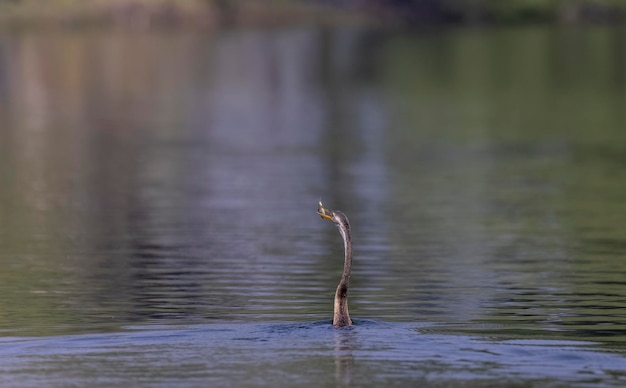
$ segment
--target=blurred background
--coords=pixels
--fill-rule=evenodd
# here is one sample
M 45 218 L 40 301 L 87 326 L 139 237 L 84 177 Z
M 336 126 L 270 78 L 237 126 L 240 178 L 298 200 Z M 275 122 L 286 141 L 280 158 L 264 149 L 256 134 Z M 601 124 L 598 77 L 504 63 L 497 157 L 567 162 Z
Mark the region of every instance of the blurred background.
M 281 25 L 312 21 L 327 23 L 331 21 L 344 23 L 350 19 L 366 19 L 372 22 L 396 25 L 400 23 L 413 26 L 419 23 L 439 24 L 526 23 L 532 22 L 589 23 L 611 23 L 623 21 L 626 16 L 623 2 L 619 0 L 534 0 L 530 1 L 466 0 L 271 0 L 264 1 L 246 0 L 55 0 L 48 1 L 29 0 L 1 0 L 0 5 L 0 21 L 16 25 L 39 23 L 64 23 L 85 25 L 112 24 L 140 27 L 151 25 L 178 25 L 211 26 L 229 24 L 247 25 L 254 23 Z
M 350 314 L 357 319 L 435 325 L 430 334 L 481 334 L 491 339 L 586 340 L 595 343 L 594 352 L 616 355 L 621 360 L 606 367 L 604 356 L 551 359 L 564 377 L 579 381 L 582 365 L 603 365 L 616 384 L 624 382 L 623 357 L 626 346 L 626 200 L 626 8 L 622 0 L 322 0 L 318 1 L 188 0 L 0 0 L 0 331 L 7 336 L 42 336 L 123 331 L 131 325 L 162 325 L 246 322 L 311 322 L 329 319 L 343 258 L 342 243 L 334 227 L 314 214 L 320 197 L 329 208 L 343 210 L 352 220 L 355 255 Z M 382 361 L 415 356 L 413 350 L 386 344 L 369 354 L 381 367 L 367 364 L 371 382 L 385 383 L 389 372 Z M 455 367 L 489 371 L 481 357 L 500 352 L 485 341 L 483 350 L 448 361 Z M 228 367 L 257 370 L 256 347 L 240 348 L 228 342 L 246 362 Z M 518 354 L 543 355 L 548 347 L 513 349 L 510 366 L 515 367 Z M 410 363 L 393 370 L 404 378 L 423 367 Z M 309 361 L 279 364 L 296 375 Z M 534 360 L 519 375 L 542 370 Z M 132 357 L 124 362 L 129 368 L 144 361 Z M 180 351 L 173 359 L 186 358 L 184 343 Z M 277 354 L 259 352 L 265 360 Z M 60 372 L 58 385 L 68 383 Z
M 467 306 L 456 280 L 438 273 L 468 267 L 486 277 L 495 276 L 489 263 L 503 263 L 502 250 L 519 266 L 522 257 L 551 245 L 568 271 L 584 249 L 610 252 L 624 245 L 625 177 L 626 37 L 621 2 L 611 1 L 265 1 L 61 1 L 3 0 L 0 4 L 0 259 L 3 263 L 2 326 L 21 329 L 74 318 L 102 325 L 111 310 L 132 320 L 166 316 L 260 319 L 270 317 L 308 319 L 304 312 L 324 316 L 343 253 L 334 229 L 312 216 L 320 197 L 332 208 L 341 208 L 355 221 L 363 261 L 372 260 L 353 281 L 375 300 L 354 302 L 361 315 L 423 320 L 421 307 L 449 315 L 448 305 L 421 306 L 421 284 L 433 284 L 432 275 L 445 283 L 437 298 Z M 522 267 L 535 282 L 539 265 L 556 265 L 553 259 Z M 613 256 L 606 266 L 625 265 Z M 294 293 L 304 300 L 291 303 Z

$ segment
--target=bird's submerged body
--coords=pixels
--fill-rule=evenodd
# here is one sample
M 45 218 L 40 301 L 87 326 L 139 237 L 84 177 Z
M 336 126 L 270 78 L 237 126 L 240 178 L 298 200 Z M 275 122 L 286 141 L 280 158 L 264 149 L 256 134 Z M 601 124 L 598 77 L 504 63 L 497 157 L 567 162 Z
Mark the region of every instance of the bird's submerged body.
M 337 211 L 332 211 L 324 207 L 321 202 L 318 205 L 317 213 L 323 218 L 333 221 L 338 227 L 344 242 L 344 267 L 341 279 L 336 291 L 334 301 L 333 325 L 337 327 L 352 325 L 352 321 L 349 314 L 348 305 L 348 292 L 352 261 L 352 247 L 350 227 L 348 219 L 343 212 Z

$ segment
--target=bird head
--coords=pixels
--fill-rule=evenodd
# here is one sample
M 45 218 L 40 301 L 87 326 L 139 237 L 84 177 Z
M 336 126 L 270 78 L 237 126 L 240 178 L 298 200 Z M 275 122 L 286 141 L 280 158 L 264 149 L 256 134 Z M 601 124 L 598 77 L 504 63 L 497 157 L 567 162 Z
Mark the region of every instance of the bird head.
M 321 201 L 319 201 L 318 204 L 317 214 L 321 217 L 330 220 L 338 226 L 342 226 L 349 231 L 349 223 L 347 218 L 343 212 L 339 211 L 334 211 L 327 208 L 323 205 Z

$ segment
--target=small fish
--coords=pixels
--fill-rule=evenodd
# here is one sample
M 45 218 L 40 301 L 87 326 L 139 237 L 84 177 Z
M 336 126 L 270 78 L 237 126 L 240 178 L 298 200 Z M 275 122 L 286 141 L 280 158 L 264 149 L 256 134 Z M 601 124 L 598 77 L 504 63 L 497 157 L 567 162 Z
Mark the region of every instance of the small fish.
M 320 200 L 318 203 L 317 214 L 321 216 L 320 217 L 328 219 L 332 219 L 333 215 L 333 212 L 330 210 L 324 207 L 324 206 Z

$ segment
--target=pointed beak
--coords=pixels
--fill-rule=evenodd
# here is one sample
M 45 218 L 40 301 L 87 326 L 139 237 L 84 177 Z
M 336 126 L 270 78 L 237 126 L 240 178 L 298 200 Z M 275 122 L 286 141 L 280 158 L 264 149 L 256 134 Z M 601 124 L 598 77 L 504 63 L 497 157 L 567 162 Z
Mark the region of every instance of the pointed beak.
M 333 217 L 333 215 L 332 211 L 324 207 L 320 200 L 320 202 L 318 204 L 317 214 L 321 216 L 321 217 L 332 221 Z

